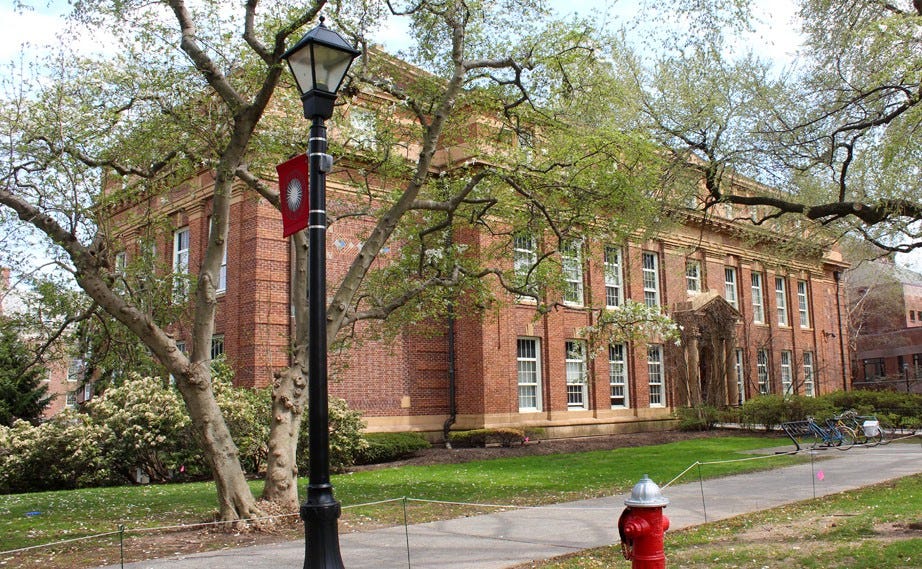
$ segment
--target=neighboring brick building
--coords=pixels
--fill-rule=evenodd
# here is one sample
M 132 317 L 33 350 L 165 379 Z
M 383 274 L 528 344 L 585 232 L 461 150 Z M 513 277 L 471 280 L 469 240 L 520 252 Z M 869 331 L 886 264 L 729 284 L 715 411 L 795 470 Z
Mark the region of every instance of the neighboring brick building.
M 860 262 L 847 273 L 847 285 L 853 340 L 855 345 L 853 371 L 856 388 L 885 387 L 902 391 L 922 392 L 922 274 L 894 265 L 890 260 Z

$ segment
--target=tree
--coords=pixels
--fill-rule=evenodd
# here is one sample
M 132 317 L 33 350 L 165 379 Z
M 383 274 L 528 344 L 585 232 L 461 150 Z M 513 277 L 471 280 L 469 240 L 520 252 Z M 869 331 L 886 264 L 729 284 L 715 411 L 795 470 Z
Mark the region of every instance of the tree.
M 652 230 L 666 197 L 660 189 L 656 154 L 643 136 L 622 127 L 629 110 L 617 96 L 624 94 L 607 63 L 612 44 L 585 22 L 555 22 L 540 0 L 501 3 L 458 0 L 408 3 L 314 1 L 306 10 L 280 1 L 264 6 L 255 0 L 232 10 L 220 2 L 113 2 L 95 0 L 76 4 L 75 22 L 107 30 L 119 39 L 124 53 L 99 61 L 65 58 L 51 82 L 3 101 L 1 120 L 4 134 L 0 204 L 57 246 L 59 260 L 96 308 L 114 319 L 147 347 L 174 378 L 215 479 L 222 520 L 245 518 L 259 511 L 240 468 L 239 453 L 215 399 L 209 362 L 216 305 L 215 284 L 226 244 L 231 188 L 238 179 L 277 207 L 279 195 L 265 184 L 273 165 L 292 152 L 303 152 L 303 130 L 292 88 L 276 89 L 285 79 L 280 55 L 305 25 L 315 20 L 321 9 L 366 48 L 342 97 L 345 103 L 374 91 L 390 104 L 379 113 L 397 120 L 381 121 L 379 153 L 372 157 L 353 157 L 332 174 L 365 191 L 366 200 L 343 205 L 330 220 L 362 215 L 374 224 L 343 280 L 332 287 L 327 335 L 331 345 L 361 322 L 386 321 L 391 327 L 441 314 L 462 296 L 481 309 L 494 300 L 487 282 L 538 298 L 545 310 L 555 303 L 551 288 L 534 288 L 536 276 L 562 278 L 555 252 L 583 231 L 622 239 L 640 227 Z M 107 213 L 112 204 L 156 198 L 204 168 L 214 173 L 210 242 L 192 281 L 180 273 L 158 280 L 150 267 L 137 273 L 117 266 L 118 229 Z M 297 504 L 295 446 L 306 396 L 306 238 L 296 235 L 294 365 L 276 376 L 273 388 L 265 497 L 289 508 Z M 490 231 L 505 236 L 505 247 L 522 230 L 550 238 L 524 281 L 493 260 L 506 254 L 472 255 L 454 239 L 466 231 Z M 367 35 L 384 12 L 409 20 L 416 45 L 412 58 L 421 70 L 409 71 L 367 45 Z M 186 290 L 193 291 L 179 314 L 158 310 L 169 294 L 148 305 L 146 292 Z M 186 355 L 167 330 L 180 317 L 193 336 Z M 465 149 L 464 159 L 438 163 L 437 152 L 451 146 Z M 384 176 L 396 181 L 391 192 L 383 195 L 369 180 Z M 400 244 L 392 263 L 375 263 L 387 244 Z M 153 234 L 163 219 L 138 219 Z M 472 139 L 467 134 L 475 124 L 489 135 Z M 236 17 L 240 38 L 226 32 Z M 608 219 L 598 211 L 619 212 Z M 542 144 L 528 147 L 531 136 Z
M 43 382 L 48 372 L 37 362 L 28 345 L 13 322 L 5 318 L 0 318 L 0 424 L 10 426 L 18 419 L 33 423 L 37 422 L 45 408 L 49 405 L 53 397 L 48 394 L 47 387 Z
M 760 224 L 780 218 L 817 230 L 818 226 L 832 227 L 836 233 L 854 232 L 886 251 L 907 252 L 922 246 L 922 204 L 919 200 L 920 126 L 922 116 L 922 44 L 918 33 L 922 6 L 917 0 L 836 2 L 831 0 L 800 0 L 799 15 L 804 41 L 797 65 L 774 75 L 750 54 L 734 60 L 728 45 L 753 23 L 755 3 L 745 0 L 711 0 L 704 2 L 683 2 L 671 7 L 687 17 L 695 33 L 682 36 L 653 72 L 635 73 L 645 87 L 644 110 L 652 127 L 683 162 L 693 156 L 704 172 L 709 204 L 723 202 L 752 208 Z M 742 174 L 769 185 L 772 189 L 734 185 L 732 176 Z

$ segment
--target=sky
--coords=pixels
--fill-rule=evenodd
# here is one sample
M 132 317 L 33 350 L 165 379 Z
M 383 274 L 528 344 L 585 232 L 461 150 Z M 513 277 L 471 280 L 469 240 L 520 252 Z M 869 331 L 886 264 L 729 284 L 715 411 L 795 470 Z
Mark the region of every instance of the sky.
M 24 12 L 15 10 L 15 0 L 0 0 L 0 66 L 18 60 L 21 50 L 33 50 L 65 40 L 75 44 L 88 51 L 97 50 L 100 44 L 99 37 L 87 34 L 64 33 L 62 16 L 68 4 L 61 0 L 25 0 L 38 6 L 34 11 Z M 755 29 L 742 43 L 762 58 L 773 61 L 779 70 L 791 64 L 800 45 L 800 39 L 795 21 L 796 9 L 794 0 L 773 0 L 769 2 L 756 2 L 761 12 L 756 14 Z M 638 16 L 645 0 L 550 0 L 552 7 L 561 14 L 598 15 L 615 28 Z M 384 28 L 378 35 L 378 39 L 388 50 L 395 51 L 403 47 L 404 31 L 398 24 Z M 914 255 L 901 255 L 897 257 L 900 263 L 922 273 L 922 252 Z M 632 38 L 638 43 L 643 37 L 642 25 Z

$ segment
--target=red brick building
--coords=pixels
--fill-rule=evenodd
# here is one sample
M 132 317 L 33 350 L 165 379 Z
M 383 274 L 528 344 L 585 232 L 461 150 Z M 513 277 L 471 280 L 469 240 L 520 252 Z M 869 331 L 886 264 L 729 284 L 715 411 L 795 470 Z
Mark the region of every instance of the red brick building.
M 922 275 L 896 265 L 889 261 L 861 262 L 847 273 L 848 293 L 853 339 L 855 346 L 853 370 L 856 388 L 883 387 L 903 391 L 922 392 Z
M 687 210 L 676 229 L 647 242 L 611 243 L 583 240 L 567 251 L 570 287 L 562 305 L 546 314 L 537 314 L 535 305 L 498 291 L 504 302 L 497 309 L 428 325 L 425 334 L 409 328 L 391 342 L 370 342 L 330 357 L 331 391 L 363 412 L 370 430 L 440 432 L 447 419 L 454 419 L 454 428 L 509 425 L 546 427 L 552 437 L 655 428 L 669 424 L 672 408 L 694 401 L 733 405 L 762 393 L 820 394 L 848 387 L 843 296 L 839 275 L 847 266 L 835 251 L 815 251 L 782 257 L 772 253 L 781 235 L 755 237 L 729 217 L 719 218 Z M 265 386 L 288 361 L 289 336 L 293 323 L 290 306 L 291 252 L 275 207 L 240 190 L 233 198 L 226 262 L 222 275 L 213 354 L 225 353 L 235 369 L 240 386 Z M 118 265 L 137 253 L 141 234 L 152 230 L 154 251 L 175 272 L 192 271 L 199 265 L 208 234 L 211 176 L 207 171 L 149 205 L 167 216 L 168 230 L 126 224 L 118 231 L 126 248 L 115 261 Z M 617 306 L 629 300 L 661 307 L 683 325 L 681 346 L 657 341 L 617 344 L 591 354 L 580 333 L 594 318 L 586 306 Z M 336 284 L 355 255 L 367 222 L 357 218 L 332 225 L 328 237 L 328 278 Z M 538 236 L 515 237 L 507 246 L 509 267 L 533 254 L 541 246 Z M 488 250 L 496 237 L 473 232 L 459 237 L 473 250 Z M 348 188 L 335 179 L 327 183 L 331 199 Z M 175 330 L 181 348 L 185 330 Z

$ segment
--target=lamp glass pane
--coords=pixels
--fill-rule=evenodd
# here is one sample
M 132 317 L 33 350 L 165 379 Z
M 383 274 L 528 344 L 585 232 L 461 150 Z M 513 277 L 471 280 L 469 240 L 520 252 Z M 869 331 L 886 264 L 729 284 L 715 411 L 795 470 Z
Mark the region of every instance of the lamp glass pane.
M 313 89 L 312 61 L 311 50 L 308 46 L 290 55 L 288 61 L 290 69 L 296 80 L 299 91 L 303 94 Z
M 315 63 L 316 82 L 314 88 L 332 93 L 337 91 L 354 57 L 351 53 L 336 50 L 321 44 L 315 44 L 313 48 Z

